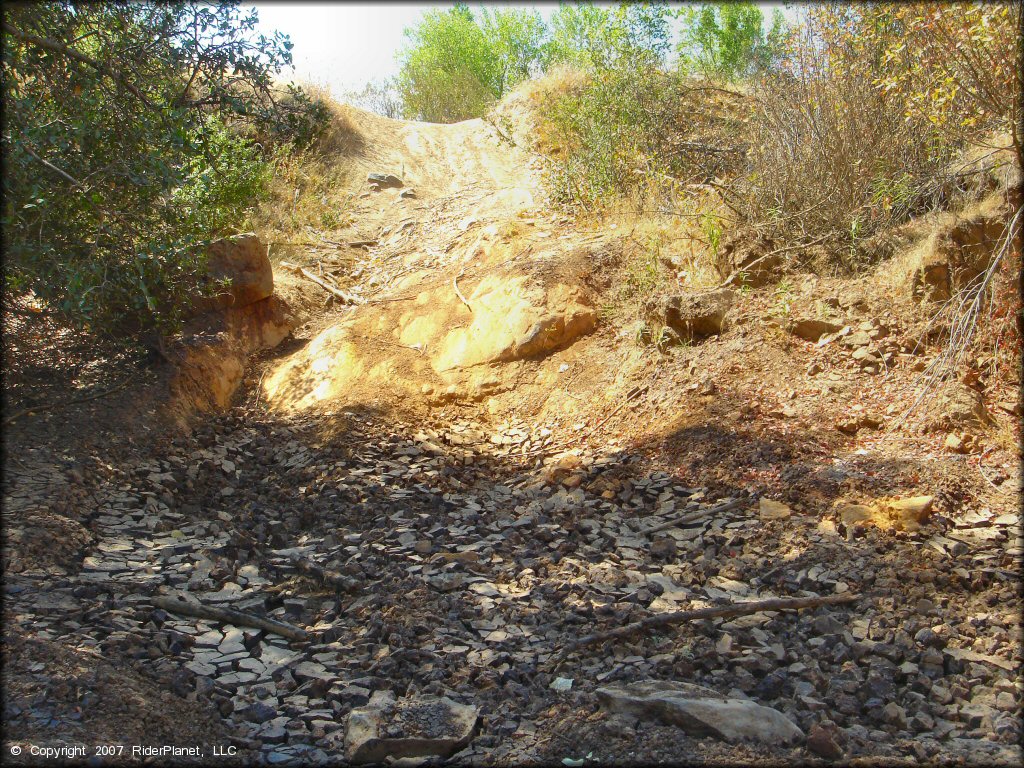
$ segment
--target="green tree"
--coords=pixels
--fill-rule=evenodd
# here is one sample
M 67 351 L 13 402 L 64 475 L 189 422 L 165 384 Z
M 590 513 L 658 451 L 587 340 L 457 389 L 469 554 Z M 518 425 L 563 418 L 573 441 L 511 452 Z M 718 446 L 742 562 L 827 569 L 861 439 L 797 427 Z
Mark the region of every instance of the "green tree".
M 662 63 L 669 46 L 668 9 L 663 3 L 623 3 L 610 7 L 598 6 L 591 3 L 570 4 L 563 3 L 552 17 L 550 39 L 545 47 L 545 60 L 548 65 L 565 62 L 592 69 L 618 68 Z
M 781 51 L 784 29 L 784 20 L 780 11 L 774 10 L 771 29 L 765 34 L 763 12 L 753 3 L 714 3 L 681 10 L 681 14 L 686 30 L 679 48 L 680 65 L 685 70 L 707 76 L 733 81 L 749 77 L 768 68 Z
M 483 8 L 479 22 L 465 4 L 458 4 L 449 10 L 428 12 L 417 26 L 405 31 L 409 43 L 400 54 L 401 68 L 398 83 L 407 116 L 435 122 L 449 122 L 482 116 L 492 104 L 520 82 L 539 70 L 541 45 L 546 30 L 538 13 L 517 9 L 500 10 Z
M 76 325 L 121 338 L 173 327 L 201 280 L 206 242 L 238 225 L 267 181 L 267 164 L 241 132 L 247 129 L 271 136 L 311 132 L 316 113 L 299 88 L 277 89 L 271 76 L 291 61 L 291 44 L 284 36 L 255 36 L 256 12 L 244 14 L 233 4 L 63 3 L 8 5 L 3 19 L 3 146 L 5 163 L 3 225 L 6 243 L 5 290 L 31 293 Z
M 407 117 L 436 122 L 451 122 L 481 116 L 500 90 L 501 74 L 500 65 L 491 54 L 486 36 L 466 5 L 458 4 L 447 11 L 429 11 L 417 26 L 407 30 L 408 46 L 400 53 L 401 67 L 398 83 Z
M 547 29 L 538 12 L 519 9 L 493 9 L 485 6 L 482 11 L 481 25 L 484 32 L 489 50 L 499 64 L 497 90 L 492 94 L 499 99 L 523 81 L 540 73 L 542 60 L 542 48 Z

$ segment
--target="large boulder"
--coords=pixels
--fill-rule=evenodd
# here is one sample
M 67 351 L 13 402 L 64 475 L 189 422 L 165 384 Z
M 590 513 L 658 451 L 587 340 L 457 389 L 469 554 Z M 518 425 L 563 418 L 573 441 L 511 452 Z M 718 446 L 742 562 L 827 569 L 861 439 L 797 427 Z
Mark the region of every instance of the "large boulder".
M 718 289 L 712 291 L 696 294 L 680 294 L 657 299 L 647 308 L 654 321 L 669 327 L 677 333 L 681 339 L 694 340 L 723 333 L 727 313 L 735 299 L 735 292 L 728 289 Z
M 642 720 L 659 722 L 679 727 L 695 737 L 713 737 L 732 742 L 753 741 L 768 744 L 789 744 L 803 739 L 803 732 L 781 712 L 745 699 L 723 697 L 713 690 L 688 683 L 652 680 L 626 684 L 612 685 L 597 689 L 596 693 L 601 704 L 611 712 L 625 714 Z
M 233 308 L 237 309 L 270 297 L 274 289 L 273 273 L 267 248 L 254 233 L 246 233 L 214 241 L 208 248 L 207 274 L 210 281 L 228 281 L 228 285 L 221 289 L 214 296 L 201 298 L 195 302 L 196 313 L 216 311 Z

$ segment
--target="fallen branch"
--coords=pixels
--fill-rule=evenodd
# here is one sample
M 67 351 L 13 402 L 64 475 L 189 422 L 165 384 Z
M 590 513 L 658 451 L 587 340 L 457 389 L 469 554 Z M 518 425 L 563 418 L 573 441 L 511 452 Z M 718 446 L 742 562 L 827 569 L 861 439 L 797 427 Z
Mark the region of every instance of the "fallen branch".
M 308 638 L 308 633 L 295 625 L 230 609 L 198 603 L 190 603 L 168 596 L 153 596 L 148 599 L 156 607 L 174 613 L 208 619 L 238 626 L 245 626 L 264 630 L 294 640 L 304 640 Z
M 332 248 L 336 250 L 342 248 L 349 247 L 349 244 L 326 240 L 322 241 L 290 240 L 276 240 L 269 243 L 273 245 L 300 246 L 318 248 Z M 355 261 L 356 257 L 338 256 L 333 258 L 344 259 L 350 261 Z
M 739 498 L 719 505 L 710 509 L 698 510 L 657 525 L 644 529 L 639 532 L 642 535 L 647 535 L 701 520 L 723 512 L 729 511 L 745 504 L 751 500 L 744 498 Z
M 630 624 L 608 631 L 587 635 L 572 643 L 549 662 L 549 667 L 556 666 L 569 655 L 585 647 L 631 636 L 649 630 L 682 623 L 714 618 L 728 618 L 769 611 L 795 610 L 805 608 L 848 603 L 855 601 L 859 596 L 849 593 L 837 595 L 796 598 L 779 598 L 698 609 L 658 614 Z
M 87 402 L 101 398 L 111 394 L 123 388 L 134 379 L 135 373 L 133 372 L 122 381 L 115 386 L 101 392 L 79 398 L 21 409 L 6 417 L 3 422 L 5 426 L 25 415 L 41 411 L 61 409 L 76 404 Z
M 305 268 L 286 261 L 281 261 L 280 266 L 285 269 L 300 274 L 321 287 L 339 299 L 345 304 L 355 305 L 364 303 L 362 299 L 344 291 L 330 284 Z

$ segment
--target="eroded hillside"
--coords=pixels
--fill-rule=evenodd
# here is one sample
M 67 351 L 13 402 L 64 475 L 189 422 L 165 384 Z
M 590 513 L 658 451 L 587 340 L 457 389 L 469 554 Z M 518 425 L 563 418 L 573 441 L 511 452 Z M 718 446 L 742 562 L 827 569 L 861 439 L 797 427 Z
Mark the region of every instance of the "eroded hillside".
M 573 221 L 548 206 L 537 157 L 480 120 L 452 125 L 405 123 L 349 110 L 359 140 L 349 159 L 351 231 L 333 248 L 310 249 L 296 266 L 333 281 L 339 297 L 286 265 L 275 264 L 275 285 L 294 313 L 292 337 L 250 361 L 229 409 L 199 418 L 191 432 L 173 432 L 138 404 L 163 402 L 140 382 L 108 398 L 14 423 L 5 474 L 5 682 L 8 743 L 74 743 L 107 738 L 233 745 L 239 761 L 324 763 L 444 754 L 455 764 L 614 763 L 667 759 L 699 762 L 904 757 L 1014 763 L 1020 759 L 1020 646 L 1019 380 L 979 376 L 948 382 L 932 405 L 903 420 L 926 368 L 943 350 L 920 302 L 921 282 L 961 281 L 964 259 L 990 259 L 992 235 L 1010 215 L 998 196 L 976 209 L 921 221 L 870 271 L 851 277 L 778 272 L 751 288 L 719 286 L 696 290 L 678 275 L 635 301 L 648 329 L 670 329 L 671 344 L 643 344 L 643 330 L 614 320 L 622 280 L 647 253 L 634 227 Z M 571 649 L 581 637 L 678 611 L 777 598 L 810 600 L 810 607 L 653 625 Z M 211 731 L 191 728 L 197 706 Z M 737 249 L 737 269 L 757 257 Z M 228 618 L 195 605 L 238 611 Z

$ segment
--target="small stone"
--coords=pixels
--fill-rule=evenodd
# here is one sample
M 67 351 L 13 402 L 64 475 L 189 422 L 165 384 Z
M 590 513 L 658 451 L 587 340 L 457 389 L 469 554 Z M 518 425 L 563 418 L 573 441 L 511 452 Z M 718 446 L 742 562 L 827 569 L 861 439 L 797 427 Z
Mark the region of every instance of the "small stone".
M 675 540 L 668 537 L 657 539 L 650 545 L 650 553 L 653 557 L 666 560 L 674 558 L 677 553 L 677 544 Z
M 376 185 L 378 189 L 392 187 L 399 188 L 403 186 L 402 180 L 393 174 L 369 173 L 367 176 L 367 181 L 371 186 Z
M 265 723 L 275 718 L 278 714 L 276 709 L 262 702 L 256 702 L 240 711 L 240 714 L 243 719 L 249 722 L 260 724 Z
M 941 649 L 945 647 L 946 643 L 944 638 L 929 628 L 924 628 L 915 633 L 914 640 L 920 645 L 929 648 Z
M 826 759 L 838 759 L 843 756 L 843 752 L 834 738 L 835 731 L 815 723 L 810 728 L 806 742 L 806 748 L 813 754 Z
M 894 702 L 890 702 L 883 707 L 882 714 L 883 721 L 898 728 L 903 729 L 907 727 L 907 718 L 905 710 Z
M 947 437 L 944 443 L 944 448 L 948 451 L 960 454 L 967 452 L 966 444 L 962 437 L 956 434 L 951 433 Z
M 996 696 L 995 703 L 995 707 L 1001 711 L 1012 712 L 1017 708 L 1017 703 L 1016 698 L 1011 692 L 1003 691 Z
M 759 501 L 759 506 L 760 518 L 763 520 L 777 520 L 789 518 L 792 513 L 791 508 L 785 504 L 762 496 Z

